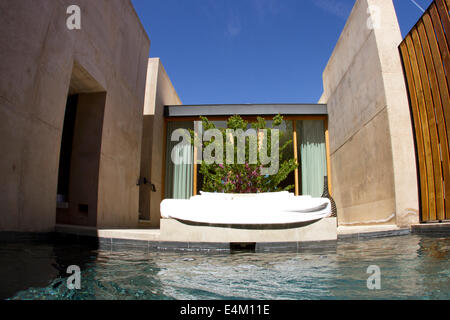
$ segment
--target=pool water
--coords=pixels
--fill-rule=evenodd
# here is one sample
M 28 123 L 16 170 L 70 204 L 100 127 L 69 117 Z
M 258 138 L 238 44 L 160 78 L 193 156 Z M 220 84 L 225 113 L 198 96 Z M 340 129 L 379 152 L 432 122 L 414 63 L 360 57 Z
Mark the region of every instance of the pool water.
M 29 241 L 4 243 L 0 244 L 0 298 L 5 299 L 200 299 L 262 299 L 266 300 L 289 299 L 450 299 L 450 238 L 409 235 L 405 236 L 365 240 L 354 240 L 338 241 L 335 246 L 319 249 L 311 249 L 296 253 L 256 253 L 250 252 L 220 253 L 170 252 L 154 252 L 146 253 L 132 250 L 110 251 L 100 250 L 83 245 Z M 79 265 L 81 269 L 81 290 L 68 290 L 66 268 L 70 265 Z M 372 275 L 366 272 L 371 264 L 380 268 L 380 290 L 369 290 L 366 281 Z

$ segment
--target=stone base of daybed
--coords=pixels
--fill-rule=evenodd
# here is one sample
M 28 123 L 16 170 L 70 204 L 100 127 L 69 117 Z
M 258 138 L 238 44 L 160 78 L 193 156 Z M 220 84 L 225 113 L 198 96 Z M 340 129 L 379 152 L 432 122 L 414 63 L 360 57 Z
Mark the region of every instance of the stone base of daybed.
M 326 218 L 316 221 L 296 224 L 282 225 L 226 225 L 200 224 L 170 219 L 161 219 L 160 226 L 160 241 L 175 242 L 217 243 L 256 243 L 299 242 L 309 242 L 337 240 L 337 223 L 336 218 Z

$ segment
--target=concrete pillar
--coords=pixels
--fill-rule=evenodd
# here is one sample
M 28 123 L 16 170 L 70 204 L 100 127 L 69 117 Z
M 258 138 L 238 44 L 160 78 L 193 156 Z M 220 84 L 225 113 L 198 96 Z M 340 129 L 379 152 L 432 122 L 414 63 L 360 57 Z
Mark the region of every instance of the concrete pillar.
M 338 218 L 341 225 L 362 224 L 396 224 L 403 227 L 418 222 L 418 190 L 413 135 L 407 95 L 398 48 L 402 39 L 392 0 L 357 0 L 325 70 L 323 74 L 324 92 L 321 101 L 328 104 L 331 160 L 334 196 L 339 210 Z

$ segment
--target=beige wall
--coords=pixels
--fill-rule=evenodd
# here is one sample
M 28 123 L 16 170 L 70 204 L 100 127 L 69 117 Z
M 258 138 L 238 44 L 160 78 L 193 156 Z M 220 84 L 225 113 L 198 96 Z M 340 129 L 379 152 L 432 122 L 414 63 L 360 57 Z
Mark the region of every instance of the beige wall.
M 2 31 L 0 43 L 0 146 L 2 153 L 0 160 L 0 175 L 2 179 L 0 186 L 0 230 L 35 231 L 49 231 L 54 230 L 59 153 L 66 101 L 75 61 L 86 73 L 86 78 L 92 77 L 99 86 L 98 91 L 106 91 L 100 158 L 97 225 L 101 227 L 132 227 L 137 225 L 139 188 L 135 185 L 139 172 L 139 162 L 147 60 L 150 42 L 129 0 L 76 0 L 81 9 L 81 30 L 68 30 L 66 26 L 66 8 L 74 2 L 67 0 L 2 0 L 0 4 L 0 27 Z
M 143 149 L 141 155 L 141 176 L 151 180 L 149 184 L 140 186 L 140 209 L 141 215 L 147 219 L 150 218 L 150 227 L 159 227 L 160 221 L 160 202 L 162 201 L 163 185 L 163 173 L 164 167 L 163 162 L 165 150 L 164 149 L 164 105 L 181 105 L 181 101 L 159 58 L 150 58 L 148 62 L 147 80 L 144 113 L 144 124 L 142 142 Z M 154 184 L 156 188 L 156 192 L 152 192 L 150 184 Z
M 333 187 L 333 195 L 337 203 L 339 224 L 384 223 L 405 226 L 418 222 L 418 195 L 413 136 L 406 90 L 399 54 L 397 49 L 402 39 L 394 7 L 391 0 L 357 0 L 325 70 L 323 74 L 324 92 L 320 101 L 328 104 L 331 163 Z M 376 20 L 377 11 L 380 24 L 373 29 L 368 27 L 368 19 Z M 369 14 L 369 6 L 376 6 L 375 14 Z

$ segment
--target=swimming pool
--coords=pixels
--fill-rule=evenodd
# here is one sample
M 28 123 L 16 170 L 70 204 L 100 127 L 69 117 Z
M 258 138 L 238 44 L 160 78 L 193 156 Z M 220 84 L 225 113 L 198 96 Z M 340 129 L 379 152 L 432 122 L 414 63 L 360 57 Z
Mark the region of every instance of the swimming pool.
M 293 300 L 306 299 L 450 299 L 450 237 L 408 235 L 397 237 L 363 240 L 340 240 L 336 245 L 322 249 L 311 249 L 296 253 L 265 253 L 241 252 L 225 253 L 165 252 L 141 252 L 133 250 L 107 251 L 79 244 L 35 241 L 8 242 L 0 244 L 0 298 L 5 299 L 198 299 L 262 299 L 266 300 L 283 299 Z M 66 283 L 67 275 L 66 268 L 70 265 L 79 265 L 81 269 L 81 290 L 68 290 Z M 367 268 L 373 264 L 380 268 L 381 290 L 368 290 L 367 279 L 372 275 L 367 273 Z

